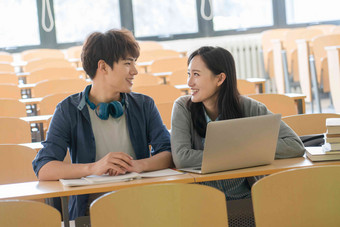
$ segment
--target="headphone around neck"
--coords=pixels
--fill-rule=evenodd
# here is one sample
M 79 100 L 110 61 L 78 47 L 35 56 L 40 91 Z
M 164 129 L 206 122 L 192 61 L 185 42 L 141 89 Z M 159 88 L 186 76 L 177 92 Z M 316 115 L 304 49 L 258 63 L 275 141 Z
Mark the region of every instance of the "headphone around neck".
M 125 101 L 124 96 L 125 95 L 121 94 L 121 102 L 117 101 L 115 101 L 108 103 L 100 103 L 97 105 L 96 105 L 89 100 L 89 93 L 91 89 L 92 85 L 89 85 L 85 92 L 85 99 L 91 109 L 95 111 L 96 115 L 101 119 L 103 120 L 107 120 L 109 117 L 110 114 L 113 118 L 118 118 L 122 116 L 124 112 L 123 106 L 125 105 Z

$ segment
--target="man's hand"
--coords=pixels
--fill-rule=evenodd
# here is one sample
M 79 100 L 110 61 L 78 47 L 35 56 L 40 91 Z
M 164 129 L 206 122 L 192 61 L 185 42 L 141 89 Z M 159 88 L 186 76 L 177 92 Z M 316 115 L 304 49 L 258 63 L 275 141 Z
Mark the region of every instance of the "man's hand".
M 92 176 L 93 175 L 103 175 L 101 174 L 118 175 L 124 174 L 128 171 L 127 170 L 132 168 L 133 164 L 133 158 L 127 154 L 122 152 L 111 152 L 98 161 L 91 164 L 91 168 L 90 166 Z

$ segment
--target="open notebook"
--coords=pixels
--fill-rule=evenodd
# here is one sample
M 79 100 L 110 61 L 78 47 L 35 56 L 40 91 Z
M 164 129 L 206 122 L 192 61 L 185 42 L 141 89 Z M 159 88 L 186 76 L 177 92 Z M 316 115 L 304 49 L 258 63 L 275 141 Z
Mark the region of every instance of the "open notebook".
M 93 175 L 85 177 L 78 179 L 60 179 L 59 181 L 65 186 L 81 186 L 95 184 L 111 183 L 116 182 L 128 181 L 141 178 L 158 177 L 177 175 L 183 174 L 184 173 L 171 169 L 164 169 L 162 170 L 139 173 L 134 172 L 116 176 L 103 175 L 101 176 Z

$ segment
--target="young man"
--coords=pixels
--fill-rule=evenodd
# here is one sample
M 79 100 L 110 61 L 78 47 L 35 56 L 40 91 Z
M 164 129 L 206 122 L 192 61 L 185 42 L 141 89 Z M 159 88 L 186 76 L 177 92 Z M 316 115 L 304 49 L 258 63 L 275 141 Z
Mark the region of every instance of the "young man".
M 46 140 L 42 143 L 44 147 L 39 152 L 33 162 L 33 169 L 40 180 L 54 180 L 106 174 L 115 175 L 124 174 L 128 172 L 138 172 L 149 171 L 167 168 L 173 165 L 170 150 L 170 136 L 166 128 L 163 124 L 159 113 L 151 97 L 131 92 L 134 77 L 138 74 L 135 64 L 140 51 L 138 44 L 130 32 L 123 30 L 110 30 L 105 33 L 96 32 L 90 35 L 83 46 L 82 61 L 84 69 L 92 80 L 92 85 L 87 86 L 83 92 L 70 96 L 57 105 L 48 131 Z M 89 195 L 71 196 L 69 203 L 70 220 L 80 216 L 84 216 L 88 207 Z M 68 148 L 70 153 L 72 164 L 63 162 Z M 148 145 L 153 146 L 150 153 Z

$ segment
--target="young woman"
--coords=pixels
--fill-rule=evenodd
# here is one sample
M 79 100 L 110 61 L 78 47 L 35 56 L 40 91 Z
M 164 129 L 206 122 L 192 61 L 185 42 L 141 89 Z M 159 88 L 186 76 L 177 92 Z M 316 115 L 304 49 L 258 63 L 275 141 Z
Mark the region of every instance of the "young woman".
M 249 98 L 240 95 L 237 89 L 237 82 L 235 64 L 232 55 L 225 49 L 218 47 L 201 47 L 190 55 L 188 62 L 188 84 L 191 89 L 191 95 L 180 97 L 174 104 L 172 115 L 171 142 L 172 153 L 174 162 L 177 168 L 200 166 L 202 161 L 203 149 L 207 123 L 211 121 L 223 120 L 271 114 L 264 104 Z M 305 149 L 300 139 L 285 123 L 281 121 L 276 153 L 275 158 L 289 158 L 303 156 Z M 236 179 L 224 180 L 206 182 L 202 183 L 216 188 L 224 192 L 227 200 L 236 200 L 246 198 L 250 198 L 251 194 L 250 187 L 251 187 L 246 178 L 240 178 Z

